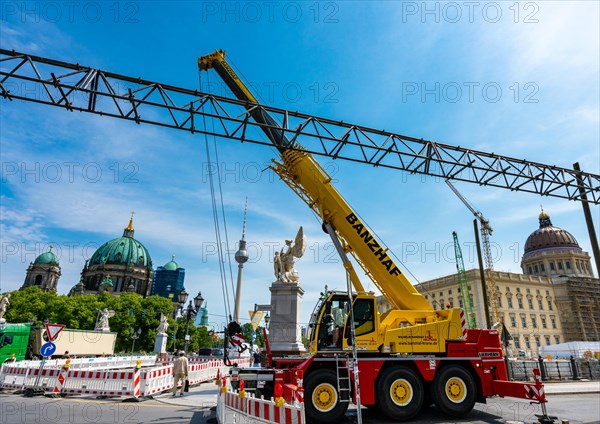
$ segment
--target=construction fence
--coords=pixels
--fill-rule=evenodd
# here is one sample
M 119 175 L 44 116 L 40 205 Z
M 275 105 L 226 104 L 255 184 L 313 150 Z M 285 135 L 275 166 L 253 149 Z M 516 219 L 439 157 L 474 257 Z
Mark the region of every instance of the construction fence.
M 104 368 L 100 368 L 98 364 L 92 367 L 71 367 L 64 359 L 57 363 L 49 360 L 42 369 L 40 361 L 23 361 L 11 363 L 5 363 L 0 370 L 0 388 L 4 389 L 24 391 L 28 389 L 34 389 L 58 395 L 88 395 L 136 398 L 155 395 L 173 388 L 174 380 L 172 372 L 173 365 L 164 361 L 157 363 L 153 356 L 151 366 L 142 367 L 142 359 L 135 360 L 131 366 L 130 357 L 124 357 L 122 362 L 128 364 L 127 368 L 114 362 L 104 362 Z M 190 385 L 196 385 L 208 381 L 216 379 L 218 374 L 225 375 L 230 367 L 225 366 L 222 360 L 202 360 L 188 363 L 188 378 Z M 249 360 L 239 361 L 242 366 L 249 366 Z
M 250 424 L 259 423 L 290 424 L 306 424 L 306 420 L 303 400 L 302 381 L 298 380 L 298 385 L 287 384 L 283 387 L 275 388 L 275 398 L 266 399 L 254 397 L 251 393 L 246 393 L 241 383 L 240 389 L 235 391 L 228 387 L 226 381 L 223 379 L 216 382 L 221 386 L 217 400 L 217 420 L 219 424 L 241 423 L 241 422 Z
M 507 371 L 510 380 L 517 381 L 533 381 L 533 369 L 538 368 L 540 369 L 543 382 L 544 381 L 577 380 L 585 379 L 590 380 L 600 380 L 600 361 L 594 360 L 545 360 L 539 360 L 507 361 Z

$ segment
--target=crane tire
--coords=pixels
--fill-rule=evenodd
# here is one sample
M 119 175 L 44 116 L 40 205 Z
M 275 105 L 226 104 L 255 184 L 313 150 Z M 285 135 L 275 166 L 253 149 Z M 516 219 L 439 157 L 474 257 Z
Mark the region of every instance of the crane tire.
M 418 373 L 409 368 L 403 367 L 392 367 L 383 372 L 379 379 L 376 387 L 377 399 L 377 404 L 380 411 L 393 420 L 398 421 L 404 421 L 412 418 L 418 414 L 422 407 L 424 398 L 424 388 L 422 380 Z
M 463 367 L 458 365 L 450 365 L 439 370 L 433 381 L 432 388 L 432 393 L 435 405 L 445 414 L 452 417 L 463 417 L 469 413 L 473 408 L 476 401 L 477 387 L 474 379 L 471 373 Z
M 347 400 L 344 402 L 337 390 L 338 385 L 335 371 L 328 369 L 319 369 L 311 371 L 304 379 L 305 405 L 305 411 L 307 422 L 312 423 L 322 423 L 335 422 L 343 418 L 349 405 Z M 340 382 L 345 385 L 345 381 Z

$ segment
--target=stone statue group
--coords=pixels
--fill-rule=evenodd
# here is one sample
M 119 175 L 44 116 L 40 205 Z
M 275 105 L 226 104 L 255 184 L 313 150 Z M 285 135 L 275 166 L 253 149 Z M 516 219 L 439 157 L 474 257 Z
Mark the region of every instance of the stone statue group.
M 300 227 L 294 241 L 290 240 L 285 240 L 285 246 L 279 251 L 275 252 L 274 261 L 274 273 L 277 281 L 285 283 L 299 283 L 299 277 L 297 271 L 294 269 L 295 259 L 303 257 L 307 244 L 307 240 L 303 233 L 303 228 Z
M 10 295 L 11 294 L 6 294 L 0 301 L 0 322 L 4 322 L 6 321 L 3 317 L 5 314 L 10 303 L 9 301 Z

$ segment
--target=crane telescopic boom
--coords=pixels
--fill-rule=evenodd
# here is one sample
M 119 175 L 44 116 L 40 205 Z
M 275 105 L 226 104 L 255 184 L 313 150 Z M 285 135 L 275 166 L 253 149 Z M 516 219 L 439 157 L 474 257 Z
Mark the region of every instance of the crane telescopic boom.
M 351 252 L 382 294 L 387 298 L 394 307 L 405 310 L 433 310 L 430 304 L 414 287 L 404 275 L 388 252 L 388 248 L 382 243 L 353 210 L 331 183 L 331 178 L 314 159 L 311 155 L 292 148 L 297 145 L 289 140 L 279 128 L 279 124 L 270 117 L 268 113 L 256 107 L 258 103 L 225 59 L 225 53 L 221 50 L 198 59 L 199 70 L 214 69 L 237 97 L 247 103 L 246 107 L 254 119 L 258 122 L 268 138 L 280 152 L 282 162 L 275 164 L 274 169 L 282 178 L 317 214 L 324 224 L 331 224 L 342 244 L 343 252 Z M 344 265 L 350 272 L 353 285 L 359 293 L 365 290 L 346 258 Z

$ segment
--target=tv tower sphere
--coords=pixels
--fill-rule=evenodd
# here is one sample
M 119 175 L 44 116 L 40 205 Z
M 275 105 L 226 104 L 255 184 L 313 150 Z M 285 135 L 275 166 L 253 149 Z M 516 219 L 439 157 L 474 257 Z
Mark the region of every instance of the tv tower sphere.
M 247 262 L 248 260 L 248 254 L 246 248 L 246 241 L 242 239 L 242 240 L 239 241 L 239 249 L 235 254 L 235 259 L 238 264 L 243 264 Z

